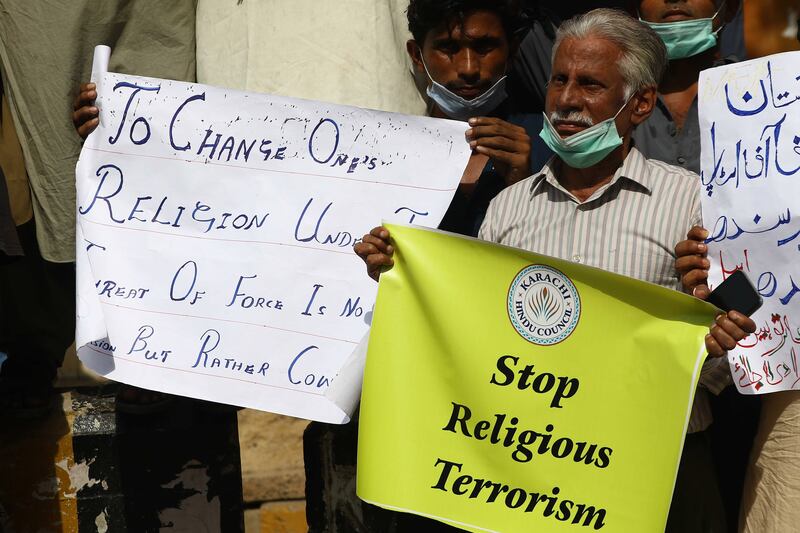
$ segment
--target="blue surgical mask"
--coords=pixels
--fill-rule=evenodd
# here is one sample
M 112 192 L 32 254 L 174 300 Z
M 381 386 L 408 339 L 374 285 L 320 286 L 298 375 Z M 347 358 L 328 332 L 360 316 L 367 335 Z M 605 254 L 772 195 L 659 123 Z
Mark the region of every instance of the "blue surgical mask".
M 628 105 L 629 99 L 614 116 L 566 138 L 562 138 L 551 123 L 547 113 L 544 113 L 544 123 L 540 136 L 551 150 L 557 155 L 569 166 L 573 168 L 587 168 L 601 161 L 616 148 L 622 145 L 623 141 L 616 128 L 615 119 L 623 109 Z
M 495 110 L 507 97 L 506 88 L 506 75 L 501 78 L 485 92 L 471 100 L 467 100 L 449 90 L 443 85 L 432 79 L 423 59 L 423 66 L 431 82 L 426 91 L 429 97 L 442 111 L 446 115 L 452 119 L 464 121 L 472 117 L 485 116 Z
M 715 14 L 710 18 L 662 23 L 654 23 L 641 20 L 652 28 L 659 36 L 666 46 L 669 60 L 681 59 L 697 55 L 716 46 L 718 34 L 722 26 L 715 31 L 713 29 L 713 22 L 724 6 L 724 1 Z

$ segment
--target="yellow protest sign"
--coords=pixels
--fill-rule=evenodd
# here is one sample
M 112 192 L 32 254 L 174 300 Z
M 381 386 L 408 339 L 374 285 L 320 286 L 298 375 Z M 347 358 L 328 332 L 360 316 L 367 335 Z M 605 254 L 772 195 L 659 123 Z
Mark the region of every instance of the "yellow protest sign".
M 360 498 L 383 507 L 426 515 L 470 531 L 551 532 L 590 530 L 644 533 L 663 531 L 700 368 L 705 356 L 703 340 L 716 308 L 678 292 L 584 266 L 450 234 L 394 225 L 388 226 L 396 247 L 394 268 L 382 275 L 370 340 L 360 414 L 357 491 Z

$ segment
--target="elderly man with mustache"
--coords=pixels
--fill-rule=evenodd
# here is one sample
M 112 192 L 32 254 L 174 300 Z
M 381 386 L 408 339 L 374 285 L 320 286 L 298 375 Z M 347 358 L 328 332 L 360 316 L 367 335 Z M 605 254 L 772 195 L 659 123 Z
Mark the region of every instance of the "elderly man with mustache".
M 478 236 L 483 239 L 573 261 L 681 290 L 681 281 L 675 269 L 674 245 L 700 220 L 699 177 L 690 171 L 646 158 L 631 144 L 632 130 L 651 116 L 655 103 L 658 84 L 668 62 L 665 46 L 652 29 L 619 10 L 598 9 L 565 22 L 558 30 L 554 47 L 552 73 L 547 87 L 545 121 L 541 136 L 555 154 L 539 172 L 504 190 L 492 201 Z M 720 357 L 756 327 L 752 320 L 736 311 L 719 315 L 705 340 L 709 357 L 703 368 L 683 454 L 692 462 L 682 461 L 666 531 L 685 533 L 724 531 L 725 520 L 704 431 L 710 423 L 707 390 L 715 392 L 728 382 L 727 362 Z M 373 279 L 392 264 L 392 247 L 387 229 L 378 226 L 356 248 Z

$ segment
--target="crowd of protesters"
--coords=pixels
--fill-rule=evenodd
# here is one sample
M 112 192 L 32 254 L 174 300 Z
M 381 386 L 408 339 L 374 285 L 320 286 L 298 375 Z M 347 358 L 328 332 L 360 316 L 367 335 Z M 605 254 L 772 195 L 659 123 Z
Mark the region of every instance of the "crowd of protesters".
M 568 3 L 502 0 L 375 1 L 375 25 L 385 17 L 384 34 L 373 31 L 336 37 L 341 60 L 329 68 L 308 69 L 294 39 L 323 39 L 295 17 L 276 35 L 259 37 L 291 51 L 291 64 L 267 69 L 268 60 L 241 69 L 271 76 L 255 89 L 464 121 L 469 123 L 465 142 L 486 161 L 478 177 L 461 184 L 439 228 L 628 275 L 705 298 L 708 267 L 699 202 L 700 141 L 697 90 L 701 70 L 746 59 L 746 7 L 737 0 L 654 0 Z M 74 251 L 74 194 L 62 162 L 98 124 L 95 85 L 83 83 L 77 91 L 71 120 L 76 133 L 57 128 L 55 134 L 72 136 L 43 148 L 41 130 L 32 129 L 30 121 L 47 124 L 25 98 L 25 85 L 32 82 L 24 59 L 3 58 L 0 77 L 0 359 L 0 415 L 42 417 L 53 405 L 55 375 L 74 334 Z M 800 424 L 800 397 L 782 396 L 779 413 L 759 425 L 760 399 L 737 394 L 724 355 L 756 328 L 752 320 L 736 311 L 720 315 L 706 338 L 708 357 L 701 375 L 667 525 L 667 532 L 792 531 L 799 522 L 800 477 L 781 481 L 764 448 L 786 450 L 791 470 L 800 474 Z M 230 49 L 237 37 L 234 29 L 218 30 L 217 6 L 200 0 L 188 26 L 185 13 L 195 9 L 192 1 L 160 6 L 162 30 L 177 53 L 167 59 L 136 33 L 135 25 L 123 36 L 121 68 L 168 78 L 194 80 L 195 60 L 200 81 L 227 81 L 236 76 L 235 61 L 216 51 Z M 451 530 L 447 526 L 417 517 L 373 509 L 349 495 L 354 531 Z M 388 230 L 377 226 L 355 248 L 374 280 L 393 263 Z M 165 406 L 168 395 L 130 387 L 120 390 L 120 404 L 144 413 Z M 363 65 L 366 54 L 376 67 L 363 78 L 344 80 L 332 91 L 325 76 L 349 61 Z M 574 239 L 596 243 L 594 255 L 579 253 L 571 246 Z M 397 41 L 398 12 L 403 12 L 410 39 Z M 64 78 L 75 87 L 86 78 L 85 66 Z M 647 233 L 625 225 L 632 215 L 647 222 Z M 579 235 L 567 243 L 560 230 L 569 225 Z M 353 447 L 356 421 L 341 439 Z M 330 21 L 324 12 L 332 6 L 317 5 L 319 20 Z M 777 502 L 787 502 L 780 517 L 770 511 Z M 311 74 L 317 85 L 291 81 Z M 248 53 L 269 55 L 266 47 L 253 47 Z M 326 529 L 309 517 L 312 531 Z M 336 14 L 348 11 L 337 1 Z

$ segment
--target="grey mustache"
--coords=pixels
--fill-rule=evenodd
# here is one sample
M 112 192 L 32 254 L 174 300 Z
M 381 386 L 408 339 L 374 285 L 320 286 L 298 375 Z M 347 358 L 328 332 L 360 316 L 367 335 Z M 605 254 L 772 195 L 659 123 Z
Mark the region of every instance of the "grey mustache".
M 557 122 L 572 122 L 587 127 L 593 126 L 594 122 L 591 118 L 579 112 L 574 111 L 566 114 L 557 111 L 553 111 L 549 116 L 550 122 L 554 124 Z

